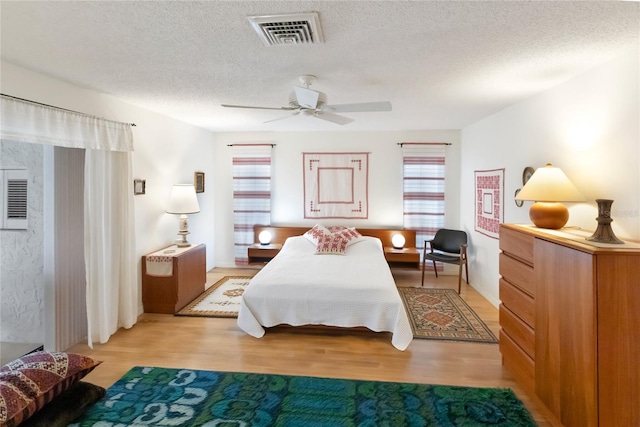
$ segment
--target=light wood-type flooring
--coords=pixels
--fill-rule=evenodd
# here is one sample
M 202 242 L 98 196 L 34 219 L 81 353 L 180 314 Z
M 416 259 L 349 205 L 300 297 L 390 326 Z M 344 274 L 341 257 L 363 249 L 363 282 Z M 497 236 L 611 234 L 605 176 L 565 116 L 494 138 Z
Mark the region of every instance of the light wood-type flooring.
M 502 365 L 498 345 L 414 339 L 406 351 L 400 351 L 391 346 L 389 333 L 342 331 L 338 329 L 304 330 L 289 327 L 270 329 L 261 340 L 249 336 L 237 327 L 235 318 L 176 317 L 162 314 L 143 314 L 136 325 L 129 330 L 121 329 L 105 344 L 96 344 L 92 350 L 84 343 L 74 345 L 67 351 L 85 354 L 104 362 L 85 378 L 91 382 L 107 388 L 134 366 L 152 366 L 240 372 L 272 373 L 294 375 L 483 387 L 511 388 L 524 403 L 540 426 L 551 426 L 544 408 L 538 401 L 529 397 L 517 384 L 510 373 Z M 498 337 L 498 310 L 463 281 L 461 295 Z M 258 269 L 215 268 L 207 274 L 207 287 L 225 276 L 252 276 Z M 397 286 L 420 286 L 420 271 L 394 268 L 393 272 Z M 441 275 L 436 279 L 432 273 L 426 273 L 425 287 L 447 287 L 456 289 L 458 277 Z

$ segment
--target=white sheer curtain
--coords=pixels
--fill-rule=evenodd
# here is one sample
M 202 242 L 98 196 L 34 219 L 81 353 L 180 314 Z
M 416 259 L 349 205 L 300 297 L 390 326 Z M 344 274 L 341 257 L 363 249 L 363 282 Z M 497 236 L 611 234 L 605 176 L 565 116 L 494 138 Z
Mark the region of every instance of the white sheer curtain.
M 130 328 L 136 323 L 138 308 L 138 290 L 136 277 L 134 215 L 132 195 L 133 185 L 130 153 L 87 149 L 85 156 L 84 226 L 85 234 L 85 262 L 87 278 L 87 296 L 88 344 L 91 348 L 94 342 L 106 343 L 110 336 L 120 327 Z
M 131 152 L 133 148 L 133 138 L 130 124 L 116 122 L 9 97 L 2 95 L 0 99 L 0 138 L 15 141 L 85 149 L 85 174 L 84 207 L 85 255 L 87 290 L 88 343 L 91 347 L 94 341 L 105 343 L 119 327 L 131 327 L 137 319 L 138 291 L 136 271 Z

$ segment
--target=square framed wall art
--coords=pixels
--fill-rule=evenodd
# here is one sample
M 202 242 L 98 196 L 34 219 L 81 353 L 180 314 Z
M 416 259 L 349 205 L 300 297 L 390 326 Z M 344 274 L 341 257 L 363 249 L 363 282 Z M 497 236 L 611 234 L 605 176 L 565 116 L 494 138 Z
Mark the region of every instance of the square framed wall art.
M 475 231 L 495 239 L 499 239 L 499 228 L 504 218 L 504 168 L 500 169 L 486 170 L 475 171 Z
M 304 218 L 329 218 L 368 219 L 368 153 L 359 152 L 331 153 L 313 153 L 305 152 L 303 156 L 304 206 Z

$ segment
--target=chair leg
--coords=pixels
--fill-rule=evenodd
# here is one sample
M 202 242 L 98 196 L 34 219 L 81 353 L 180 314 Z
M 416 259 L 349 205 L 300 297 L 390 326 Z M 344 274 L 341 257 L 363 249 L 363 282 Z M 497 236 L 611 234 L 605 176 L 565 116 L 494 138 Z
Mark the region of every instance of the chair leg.
M 423 257 L 422 264 L 422 274 L 421 287 L 425 286 L 424 285 L 425 269 L 425 260 Z
M 437 262 L 433 261 L 434 270 L 436 278 L 438 278 L 438 275 L 436 263 Z
M 458 292 L 460 295 L 461 291 L 461 286 L 462 268 L 463 264 L 461 261 L 459 264 L 458 285 Z
M 464 267 L 465 265 L 466 280 L 467 284 L 469 284 L 469 280 L 468 265 L 467 261 L 465 259 Z

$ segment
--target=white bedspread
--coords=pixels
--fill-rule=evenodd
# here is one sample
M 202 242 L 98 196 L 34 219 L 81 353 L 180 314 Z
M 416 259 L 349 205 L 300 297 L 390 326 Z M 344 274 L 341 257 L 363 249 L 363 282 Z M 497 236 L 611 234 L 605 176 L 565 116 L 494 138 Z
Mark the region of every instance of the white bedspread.
M 367 237 L 349 246 L 345 255 L 315 255 L 315 245 L 302 235 L 288 238 L 279 254 L 254 276 L 243 295 L 237 322 L 240 328 L 252 336 L 259 338 L 265 334 L 264 328 L 284 324 L 296 326 L 309 325 L 322 325 L 344 327 L 364 326 L 376 332 L 385 331 L 392 332 L 392 345 L 401 350 L 405 350 L 412 340 L 413 336 L 405 309 L 384 255 L 380 239 Z

